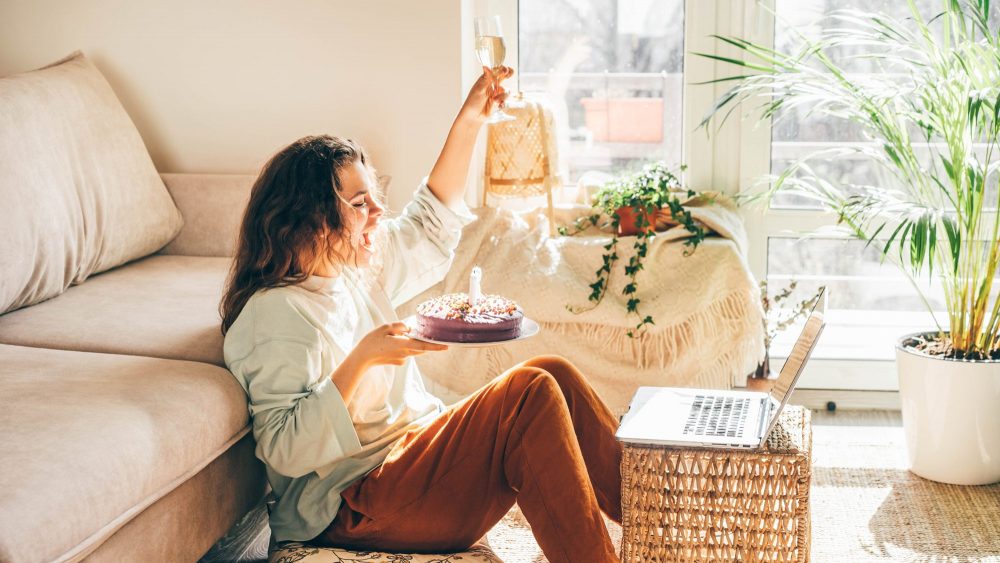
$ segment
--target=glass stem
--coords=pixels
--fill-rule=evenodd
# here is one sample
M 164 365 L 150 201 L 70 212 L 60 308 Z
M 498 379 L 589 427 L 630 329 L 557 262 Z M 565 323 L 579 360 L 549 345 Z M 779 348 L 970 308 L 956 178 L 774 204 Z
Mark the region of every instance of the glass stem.
M 496 69 L 494 69 L 493 82 L 494 82 L 493 86 L 493 90 L 494 94 L 499 91 L 500 87 L 500 80 L 495 76 Z M 497 109 L 501 111 L 505 108 L 505 103 L 503 99 L 500 99 L 497 103 Z

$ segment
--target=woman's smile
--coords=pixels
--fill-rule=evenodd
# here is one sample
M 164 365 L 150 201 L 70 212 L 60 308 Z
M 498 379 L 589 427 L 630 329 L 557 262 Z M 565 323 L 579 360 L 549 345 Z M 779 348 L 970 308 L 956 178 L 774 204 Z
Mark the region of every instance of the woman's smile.
M 373 233 L 375 229 L 371 229 L 366 231 L 362 233 L 361 240 L 359 246 L 370 254 L 374 252 Z
M 360 227 L 360 232 L 354 229 L 350 239 L 350 243 L 357 255 L 362 260 L 360 265 L 365 265 L 374 253 L 378 227 L 384 209 L 378 202 L 376 195 L 377 188 L 371 170 L 358 160 L 350 165 L 344 167 L 338 173 L 338 178 L 344 195 L 336 194 L 349 209 L 355 212 L 353 219 L 355 229 Z

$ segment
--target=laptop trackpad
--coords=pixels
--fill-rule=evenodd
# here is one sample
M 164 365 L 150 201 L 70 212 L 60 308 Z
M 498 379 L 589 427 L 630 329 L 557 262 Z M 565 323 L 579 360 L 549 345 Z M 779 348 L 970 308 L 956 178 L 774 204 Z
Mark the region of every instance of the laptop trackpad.
M 640 393 L 636 396 L 630 409 L 623 419 L 616 436 L 620 439 L 630 441 L 657 441 L 679 435 L 684 426 L 696 395 L 688 390 L 663 388 L 657 389 L 653 392 L 642 393 L 646 388 L 640 388 Z

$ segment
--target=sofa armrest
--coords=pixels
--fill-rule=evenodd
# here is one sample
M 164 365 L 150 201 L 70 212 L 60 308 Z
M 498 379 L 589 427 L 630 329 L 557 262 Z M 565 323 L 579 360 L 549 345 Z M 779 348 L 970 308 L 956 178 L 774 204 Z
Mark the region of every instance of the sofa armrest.
M 184 220 L 184 226 L 179 235 L 160 251 L 161 254 L 228 257 L 234 254 L 236 238 L 255 176 L 230 174 L 192 174 L 166 173 L 161 176 Z

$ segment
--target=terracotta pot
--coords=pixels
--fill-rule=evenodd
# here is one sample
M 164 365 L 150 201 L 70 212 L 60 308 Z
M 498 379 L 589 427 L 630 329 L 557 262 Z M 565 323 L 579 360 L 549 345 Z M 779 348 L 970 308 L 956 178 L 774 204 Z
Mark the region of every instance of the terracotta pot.
M 618 236 L 633 236 L 638 234 L 640 230 L 636 224 L 636 216 L 634 208 L 630 207 L 619 208 L 615 213 L 619 218 Z M 662 208 L 657 210 L 652 216 L 648 213 L 643 213 L 650 224 L 646 230 L 652 230 L 663 231 L 680 224 L 673 219 L 670 209 Z
M 746 387 L 748 391 L 753 391 L 770 392 L 778 377 L 770 372 L 769 355 L 765 355 L 763 362 L 757 368 L 754 373 L 747 376 L 746 381 Z
M 633 207 L 623 207 L 618 209 L 615 213 L 619 219 L 617 236 L 633 236 L 639 234 L 641 231 L 637 224 L 637 215 Z M 648 223 L 644 230 L 647 232 L 655 229 L 654 219 L 654 215 L 643 210 L 643 215 Z
M 663 98 L 582 98 L 581 102 L 585 111 L 585 124 L 596 142 L 635 142 L 658 143 L 663 140 L 663 119 L 664 103 Z

